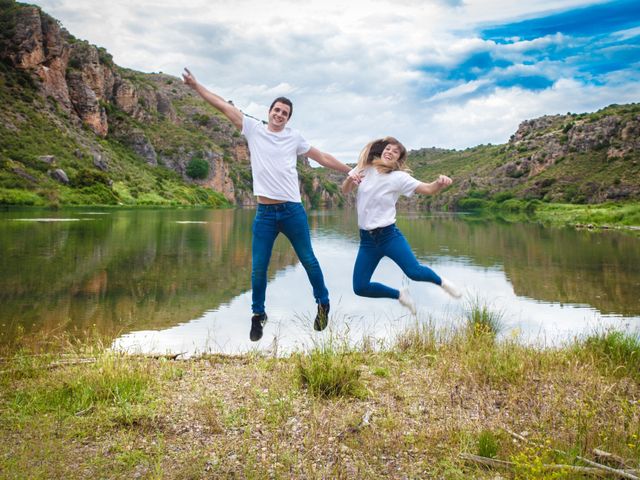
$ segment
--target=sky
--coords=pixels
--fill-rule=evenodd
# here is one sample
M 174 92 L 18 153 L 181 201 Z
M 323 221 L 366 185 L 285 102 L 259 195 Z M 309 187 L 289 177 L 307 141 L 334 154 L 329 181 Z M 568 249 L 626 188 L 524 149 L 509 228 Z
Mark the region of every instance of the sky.
M 161 72 L 179 77 L 187 66 L 202 84 L 253 116 L 265 119 L 270 102 L 277 96 L 289 96 L 295 107 L 289 126 L 301 131 L 310 144 L 352 163 L 367 141 L 387 135 L 395 136 L 410 149 L 434 147 L 462 149 L 488 143 L 505 144 L 522 121 L 544 115 L 590 112 L 614 103 L 640 102 L 640 1 L 538 0 L 523 2 L 508 0 L 377 0 L 345 2 L 334 0 L 136 0 L 35 0 L 35 4 L 54 17 L 75 36 L 108 50 L 118 65 L 144 72 Z

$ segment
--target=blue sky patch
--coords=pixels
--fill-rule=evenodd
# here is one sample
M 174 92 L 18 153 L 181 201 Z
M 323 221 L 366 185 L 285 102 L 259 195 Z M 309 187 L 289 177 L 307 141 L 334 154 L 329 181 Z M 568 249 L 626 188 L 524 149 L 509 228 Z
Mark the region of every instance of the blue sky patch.
M 477 33 L 485 43 L 483 48 L 468 53 L 453 66 L 435 65 L 423 65 L 420 69 L 429 79 L 428 88 L 422 88 L 422 94 L 428 96 L 453 89 L 468 82 L 481 81 L 483 85 L 474 90 L 475 94 L 484 94 L 496 88 L 519 88 L 535 91 L 548 89 L 559 79 L 573 79 L 583 84 L 601 85 L 609 74 L 628 71 L 632 78 L 640 63 L 640 36 L 636 35 L 640 22 L 640 0 L 617 0 L 612 2 L 603 3 L 506 24 L 493 26 L 481 30 Z
M 504 59 L 496 59 L 488 52 L 480 52 L 472 54 L 455 68 L 449 71 L 448 80 L 459 80 L 470 81 L 475 80 L 485 75 L 492 70 L 496 68 L 505 68 L 514 64 Z
M 482 38 L 501 43 L 510 43 L 514 37 L 524 40 L 529 40 L 559 33 L 575 37 L 590 37 L 609 34 L 613 32 L 629 29 L 638 26 L 640 22 L 640 2 L 636 0 L 619 0 L 571 10 L 546 16 L 488 28 L 480 32 Z
M 495 86 L 505 88 L 518 87 L 529 90 L 542 90 L 551 87 L 554 82 L 549 78 L 539 75 L 526 76 L 519 75 L 498 80 L 495 84 Z

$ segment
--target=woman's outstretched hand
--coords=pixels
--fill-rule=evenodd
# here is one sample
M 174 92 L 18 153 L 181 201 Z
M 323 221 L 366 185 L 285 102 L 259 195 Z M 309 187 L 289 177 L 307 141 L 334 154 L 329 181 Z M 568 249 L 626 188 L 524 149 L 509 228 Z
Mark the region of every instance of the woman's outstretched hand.
M 359 185 L 361 182 L 364 175 L 359 171 L 354 168 L 348 173 L 348 177 L 355 185 Z
M 447 187 L 451 185 L 453 180 L 449 177 L 444 175 L 439 175 L 438 179 L 435 182 L 438 187 L 442 189 Z

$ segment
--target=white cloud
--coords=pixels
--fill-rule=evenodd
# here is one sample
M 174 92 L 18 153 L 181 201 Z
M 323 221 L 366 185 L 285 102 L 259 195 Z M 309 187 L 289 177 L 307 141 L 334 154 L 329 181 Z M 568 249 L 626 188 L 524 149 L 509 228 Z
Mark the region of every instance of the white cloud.
M 502 46 L 479 37 L 476 31 L 487 25 L 595 3 L 589 0 L 542 0 L 538 2 L 513 2 L 506 0 L 382 0 L 358 2 L 280 0 L 272 2 L 253 0 L 185 0 L 179 4 L 166 0 L 140 0 L 132 5 L 126 0 L 101 1 L 41 0 L 35 1 L 76 36 L 108 49 L 118 65 L 147 72 L 160 71 L 178 76 L 187 65 L 203 84 L 254 116 L 265 118 L 267 108 L 274 96 L 287 95 L 294 101 L 293 127 L 300 129 L 311 143 L 345 161 L 354 161 L 363 144 L 376 136 L 395 135 L 410 148 L 436 146 L 461 148 L 482 143 L 504 143 L 522 120 L 549 113 L 592 110 L 611 104 L 638 100 L 638 85 L 625 81 L 623 73 L 609 75 L 610 83 L 589 87 L 572 80 L 573 73 L 557 62 L 544 61 L 530 66 L 521 65 L 526 51 L 549 48 L 567 41 L 560 34 Z M 515 63 L 507 73 L 545 74 L 555 81 L 553 88 L 537 91 L 491 87 L 492 73 L 471 81 L 451 81 L 422 67 L 451 69 L 474 53 L 486 52 Z
M 455 148 L 461 145 L 473 145 L 483 143 L 503 143 L 513 134 L 522 120 L 547 115 L 593 111 L 612 103 L 631 103 L 640 98 L 640 86 L 631 87 L 623 85 L 604 90 L 594 86 L 586 87 L 582 84 L 573 80 L 559 80 L 552 88 L 540 91 L 529 91 L 518 88 L 506 89 L 499 89 L 488 95 L 472 99 L 460 104 L 442 105 L 432 114 L 425 128 L 436 128 L 433 143 L 422 145 Z M 419 135 L 413 141 L 420 145 L 423 137 Z

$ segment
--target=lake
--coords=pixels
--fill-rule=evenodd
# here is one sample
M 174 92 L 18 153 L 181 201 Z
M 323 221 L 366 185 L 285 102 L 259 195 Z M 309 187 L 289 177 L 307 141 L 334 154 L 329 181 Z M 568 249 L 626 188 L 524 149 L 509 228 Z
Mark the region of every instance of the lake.
M 503 334 L 549 346 L 608 327 L 637 332 L 640 327 L 640 238 L 614 231 L 599 232 L 482 220 L 471 216 L 400 211 L 397 222 L 420 260 L 458 285 L 465 293 L 462 302 L 450 298 L 437 286 L 409 281 L 394 263 L 384 258 L 372 279 L 397 287 L 408 286 L 419 311 L 414 318 L 394 300 L 356 297 L 351 288 L 352 269 L 359 244 L 354 210 L 309 211 L 313 245 L 325 275 L 332 302 L 329 330 L 319 333 L 312 331 L 315 305 L 305 272 L 285 238 L 279 237 L 271 260 L 266 307 L 269 318 L 262 341 L 255 343 L 248 341 L 251 311 L 251 227 L 254 213 L 253 209 L 75 209 L 56 210 L 12 209 L 0 212 L 0 346 L 23 336 L 69 333 L 78 337 L 94 331 L 113 341 L 113 348 L 145 353 L 181 353 L 186 356 L 205 352 L 242 353 L 255 350 L 277 353 L 309 347 L 332 336 L 354 343 L 366 341 L 382 345 L 415 321 L 430 322 L 441 328 L 459 325 L 472 302 L 479 302 L 502 315 Z

